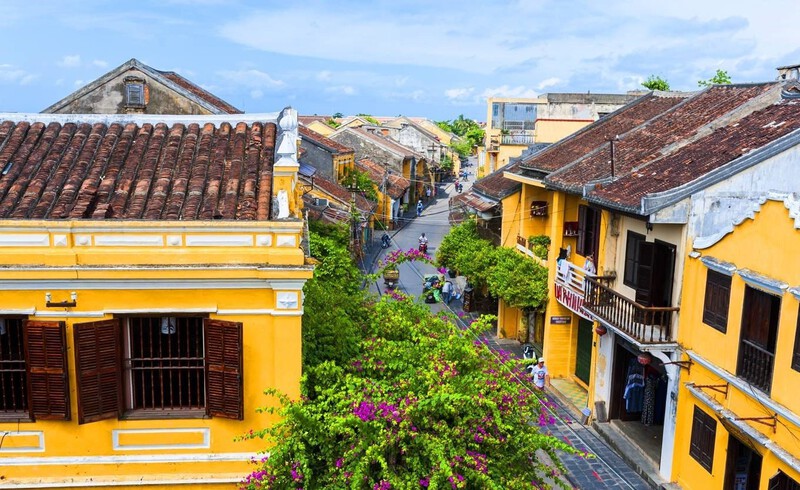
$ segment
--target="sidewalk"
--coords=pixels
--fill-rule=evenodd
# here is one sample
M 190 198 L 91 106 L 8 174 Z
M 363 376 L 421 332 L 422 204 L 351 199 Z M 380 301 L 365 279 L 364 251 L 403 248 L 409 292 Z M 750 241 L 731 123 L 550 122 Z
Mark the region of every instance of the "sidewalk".
M 589 459 L 571 455 L 562 455 L 561 460 L 567 469 L 567 478 L 574 487 L 580 489 L 630 489 L 643 490 L 659 488 L 659 484 L 651 480 L 646 481 L 613 449 L 605 441 L 594 428 L 581 424 L 574 413 L 553 389 L 548 387 L 546 400 L 556 422 L 548 427 L 551 434 L 563 440 L 580 451 L 595 455 Z M 508 352 L 519 359 L 523 359 L 521 344 L 514 339 L 502 339 L 497 337 L 495 331 L 486 331 L 482 338 L 492 350 Z M 478 318 L 478 313 L 466 313 L 461 310 L 461 302 L 454 300 L 449 306 L 455 313 L 461 312 L 461 319 L 467 323 Z

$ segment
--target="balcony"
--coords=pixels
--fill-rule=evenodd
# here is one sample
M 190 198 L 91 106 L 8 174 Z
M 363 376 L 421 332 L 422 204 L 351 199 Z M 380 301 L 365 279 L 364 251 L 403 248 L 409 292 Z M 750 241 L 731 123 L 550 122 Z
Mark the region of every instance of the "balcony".
M 582 268 L 564 259 L 560 262 L 556 272 L 554 293 L 557 301 L 570 310 L 584 318 L 594 321 L 593 316 L 585 309 L 585 291 L 586 277 L 595 277 Z
M 506 135 L 502 135 L 501 143 L 504 145 L 524 145 L 529 146 L 535 143 L 535 139 L 534 135 L 530 134 L 510 134 Z
M 632 338 L 641 344 L 651 344 L 676 343 L 671 327 L 671 320 L 674 312 L 680 311 L 678 307 L 647 307 L 639 304 L 619 294 L 610 287 L 611 278 L 605 277 L 586 277 L 586 294 L 584 308 L 588 311 L 602 323 Z
M 742 339 L 739 350 L 739 358 L 737 368 L 737 376 L 741 377 L 757 388 L 768 394 L 770 393 L 773 370 L 774 358 L 774 353 L 770 352 L 762 347 L 751 341 L 746 339 Z

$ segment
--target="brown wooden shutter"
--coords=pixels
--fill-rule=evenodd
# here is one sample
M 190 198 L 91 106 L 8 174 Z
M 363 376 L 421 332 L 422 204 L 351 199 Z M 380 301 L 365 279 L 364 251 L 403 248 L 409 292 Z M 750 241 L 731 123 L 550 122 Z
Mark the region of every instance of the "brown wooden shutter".
M 78 401 L 78 419 L 80 424 L 121 416 L 122 405 L 121 362 L 122 351 L 119 320 L 113 319 L 97 322 L 81 323 L 73 325 Z
M 576 251 L 579 254 L 584 256 L 586 255 L 587 229 L 588 207 L 582 205 L 579 206 L 578 233 Z
M 66 349 L 65 322 L 52 322 L 26 320 L 24 323 L 25 351 L 30 414 L 33 419 L 70 420 L 71 416 L 69 397 L 69 388 Z
M 208 415 L 243 420 L 244 416 L 243 403 L 243 360 L 242 323 L 230 322 L 218 320 L 204 319 L 207 399 L 206 405 Z

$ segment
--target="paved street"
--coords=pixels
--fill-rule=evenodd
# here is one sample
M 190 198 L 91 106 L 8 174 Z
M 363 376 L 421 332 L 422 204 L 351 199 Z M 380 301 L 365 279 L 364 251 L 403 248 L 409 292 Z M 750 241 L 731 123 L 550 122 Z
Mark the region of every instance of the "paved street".
M 548 404 L 555 420 L 548 428 L 553 434 L 577 448 L 594 456 L 587 458 L 564 456 L 562 460 L 567 468 L 569 483 L 580 489 L 647 489 L 652 488 L 603 441 L 594 429 L 581 423 L 554 397 L 548 397 Z M 456 193 L 452 181 L 439 185 L 437 200 L 425 208 L 421 217 L 409 220 L 403 227 L 392 234 L 392 247 L 379 253 L 379 257 L 396 248 L 406 250 L 417 247 L 420 234 L 424 231 L 429 240 L 428 255 L 435 256 L 437 246 L 450 229 L 448 218 L 448 198 Z M 400 264 L 399 289 L 420 299 L 423 275 L 437 272 L 433 266 L 419 262 Z M 504 350 L 522 358 L 521 345 L 515 340 L 498 339 L 493 332 L 487 332 L 484 339 L 493 350 Z M 438 303 L 429 305 L 433 311 L 440 311 L 446 308 L 457 314 L 458 321 L 468 321 L 475 318 L 476 314 L 465 314 L 461 308 L 461 302 L 454 299 L 449 306 Z M 468 190 L 475 178 L 474 174 L 464 183 L 464 193 Z M 371 286 L 374 291 L 383 291 L 383 284 L 381 280 Z M 476 168 L 474 163 L 465 169 L 474 173 Z

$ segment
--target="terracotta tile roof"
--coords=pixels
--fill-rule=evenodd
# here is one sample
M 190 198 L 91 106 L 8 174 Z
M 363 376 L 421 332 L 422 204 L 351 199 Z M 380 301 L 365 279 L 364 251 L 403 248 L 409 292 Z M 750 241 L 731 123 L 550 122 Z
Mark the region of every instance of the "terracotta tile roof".
M 383 146 L 395 153 L 404 157 L 414 157 L 419 160 L 425 158 L 422 154 L 418 153 L 414 150 L 395 141 L 387 137 L 382 136 L 373 132 L 368 131 L 362 128 L 346 128 L 345 131 L 352 131 L 364 138 Z
M 550 172 L 557 170 L 571 163 L 604 145 L 608 146 L 608 139 L 626 132 L 640 125 L 683 101 L 690 94 L 670 93 L 649 93 L 609 115 L 565 138 L 529 158 L 521 160 L 521 168 Z
M 353 149 L 349 147 L 322 135 L 302 125 L 298 126 L 298 132 L 303 139 L 307 139 L 312 141 L 331 150 L 335 153 L 354 153 Z
M 640 208 L 642 198 L 650 194 L 667 191 L 688 183 L 733 161 L 742 156 L 764 147 L 780 138 L 800 129 L 800 99 L 785 99 L 717 128 L 709 134 L 671 152 L 665 149 L 664 155 L 616 180 L 593 191 L 590 195 L 593 200 L 615 204 L 622 207 Z
M 792 125 L 791 109 L 784 109 L 780 116 L 787 119 L 787 124 L 772 130 L 758 126 L 759 121 L 753 113 L 780 110 L 770 105 L 791 108 L 794 104 L 781 101 L 781 84 L 777 82 L 756 84 L 717 85 L 703 91 L 626 132 L 620 134 L 620 139 L 614 143 L 614 184 L 604 183 L 596 197 L 630 211 L 639 209 L 643 195 L 677 187 L 701 176 L 741 155 L 740 137 L 752 149 L 773 139 Z M 611 161 L 610 144 L 598 139 L 595 148 L 586 148 L 583 156 L 546 177 L 545 184 L 561 189 L 576 192 L 588 184 L 611 179 Z M 559 143 L 541 153 L 543 155 L 558 151 Z M 748 121 L 756 121 L 753 127 L 742 126 Z M 612 197 L 609 188 L 620 194 Z M 586 196 L 591 200 L 594 193 Z M 756 131 L 752 136 L 748 131 Z
M 485 212 L 497 207 L 499 203 L 495 201 L 488 200 L 482 197 L 477 192 L 469 191 L 462 194 L 459 194 L 454 197 L 450 198 L 449 204 L 451 209 L 460 207 L 464 207 L 475 210 L 479 212 Z
M 175 72 L 167 71 L 158 71 L 166 78 L 182 88 L 193 94 L 199 98 L 216 107 L 222 112 L 232 114 L 243 113 L 243 112 L 197 85 L 184 78 Z
M 476 192 L 498 201 L 518 191 L 522 186 L 519 182 L 505 178 L 503 173 L 508 172 L 513 173 L 519 170 L 519 162 L 514 162 L 501 168 L 476 181 L 471 188 L 471 192 Z
M 313 122 L 322 122 L 324 123 L 332 117 L 330 116 L 323 116 L 315 115 L 311 116 L 305 115 L 299 115 L 298 118 L 299 123 L 303 125 L 307 125 Z
M 356 162 L 356 168 L 361 171 L 366 173 L 370 180 L 379 186 L 383 183 L 385 177 L 387 186 L 386 193 L 393 199 L 399 199 L 411 185 L 409 180 L 399 175 L 393 173 L 387 174 L 387 170 L 382 166 L 367 158 L 364 158 Z
M 315 176 L 314 181 L 314 187 L 318 188 L 327 194 L 335 198 L 343 203 L 348 203 L 351 201 L 352 195 L 348 189 L 341 185 L 319 176 Z M 367 199 L 363 195 L 356 193 L 356 208 L 363 213 L 370 212 L 375 207 L 375 203 Z
M 90 124 L 88 116 L 73 115 L 55 116 L 27 115 L 32 121 L 4 115 L 0 122 L 0 219 L 91 220 L 269 220 L 274 153 L 277 129 L 275 123 L 239 122 L 234 117 L 230 123 L 150 123 L 135 117 L 136 122 L 122 122 L 122 118 L 109 117 Z
M 698 130 L 739 107 L 745 103 L 771 89 L 776 90 L 776 83 L 766 84 L 726 86 L 715 86 L 684 101 L 672 109 L 653 118 L 626 133 L 620 135 L 620 140 L 615 143 L 614 171 L 616 176 L 624 175 L 632 170 L 658 157 L 672 145 L 677 144 L 695 135 Z M 607 142 L 596 147 L 594 152 L 588 155 L 576 164 L 559 172 L 557 176 L 553 176 L 553 181 L 566 185 L 573 183 L 577 185 L 611 176 L 610 163 L 610 146 Z

